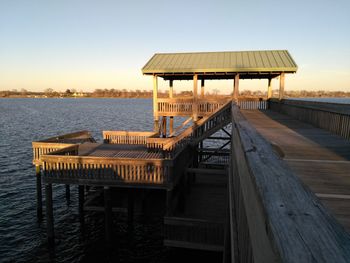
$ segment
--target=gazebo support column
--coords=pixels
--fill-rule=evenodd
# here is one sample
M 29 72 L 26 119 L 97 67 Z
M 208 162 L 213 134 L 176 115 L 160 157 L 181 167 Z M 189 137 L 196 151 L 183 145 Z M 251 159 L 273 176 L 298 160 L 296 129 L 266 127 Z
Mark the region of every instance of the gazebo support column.
M 272 80 L 270 77 L 268 80 L 268 84 L 267 99 L 273 98 L 272 97 Z
M 239 74 L 236 74 L 234 80 L 234 87 L 233 94 L 233 98 L 236 102 L 238 100 L 239 92 Z
M 173 80 L 170 80 L 169 83 L 169 98 L 173 98 Z
M 192 115 L 193 121 L 197 121 L 198 119 L 198 103 L 197 99 L 198 95 L 197 88 L 198 90 L 198 75 L 196 74 L 194 74 L 193 79 L 193 113 Z
M 161 131 L 162 133 L 162 137 L 164 138 L 168 137 L 166 136 L 167 134 L 167 118 L 168 117 L 164 116 L 162 118 L 162 131 Z
M 203 79 L 201 79 L 201 98 L 203 99 L 204 98 L 205 88 L 205 80 Z
M 154 124 L 154 130 L 155 132 L 159 132 L 159 124 L 158 107 L 158 101 L 157 97 L 158 89 L 158 82 L 157 75 L 153 75 L 153 106 Z
M 280 76 L 280 81 L 279 96 L 279 100 L 282 100 L 284 96 L 285 80 L 285 74 L 283 71 Z
M 174 118 L 175 117 L 171 116 L 169 118 L 169 134 L 172 134 L 174 130 Z M 170 80 L 169 83 L 169 97 L 170 99 L 173 98 L 173 80 Z

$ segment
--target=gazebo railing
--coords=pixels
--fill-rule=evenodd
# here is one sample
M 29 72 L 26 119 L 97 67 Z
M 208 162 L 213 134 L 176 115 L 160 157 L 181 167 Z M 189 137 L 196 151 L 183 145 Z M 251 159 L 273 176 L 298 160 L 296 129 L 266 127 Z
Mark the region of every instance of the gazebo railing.
M 188 116 L 192 115 L 193 111 L 194 99 L 192 98 L 163 98 L 158 100 L 158 115 L 163 116 Z M 214 112 L 226 103 L 230 98 L 219 99 L 211 98 L 201 98 L 197 100 L 198 110 L 198 114 L 202 116 L 208 115 Z

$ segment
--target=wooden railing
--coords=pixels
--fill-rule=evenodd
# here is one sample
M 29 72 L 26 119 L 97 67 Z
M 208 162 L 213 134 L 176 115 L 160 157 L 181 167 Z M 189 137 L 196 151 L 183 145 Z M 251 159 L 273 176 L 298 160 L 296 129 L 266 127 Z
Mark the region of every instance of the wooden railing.
M 336 104 L 316 102 L 303 101 L 291 100 L 285 100 L 279 101 L 275 99 L 269 100 L 269 108 L 272 110 L 277 111 L 290 116 L 301 121 L 309 123 L 315 126 L 329 131 L 334 134 L 339 135 L 347 139 L 350 139 L 350 108 L 346 114 L 341 104 Z M 344 107 L 350 107 L 345 105 Z
M 103 139 L 105 143 L 116 144 L 145 144 L 146 146 L 147 140 L 150 137 L 156 136 L 159 133 L 153 132 L 146 132 L 126 131 L 103 131 Z
M 148 150 L 153 152 L 157 152 L 163 149 L 164 145 L 168 143 L 171 138 L 160 138 L 150 137 L 146 139 L 146 143 L 147 147 Z
M 176 246 L 177 242 L 186 242 L 191 243 L 193 248 L 198 248 L 207 250 L 218 251 L 223 251 L 224 235 L 224 231 L 223 224 L 206 220 L 193 219 L 189 218 L 164 217 L 164 245 L 169 245 Z
M 168 99 L 161 98 L 163 99 L 158 99 L 158 114 L 164 116 L 178 115 L 182 115 L 186 116 L 192 114 L 193 98 L 172 98 L 174 99 L 166 98 Z
M 32 142 L 33 154 L 33 164 L 36 165 L 40 165 L 41 163 L 40 159 L 42 155 L 45 155 L 49 153 L 54 152 L 61 149 L 74 145 L 75 144 L 56 143 L 52 143 L 46 142 L 48 143 L 42 142 Z
M 231 120 L 231 101 L 229 101 L 220 108 L 216 110 L 213 114 L 207 117 L 204 117 L 191 126 L 186 129 L 176 137 L 166 138 L 153 138 L 149 139 L 147 144 L 149 150 L 154 151 L 162 151 L 164 158 L 173 158 L 185 147 L 190 144 L 198 144 L 199 141 L 207 137 L 221 128 L 227 125 Z
M 194 102 L 193 98 L 169 98 L 165 99 L 158 99 L 158 114 L 161 116 L 191 116 L 193 112 L 193 106 Z M 198 115 L 203 116 L 208 115 L 214 112 L 228 101 L 228 99 L 216 99 L 207 98 L 203 99 L 197 99 L 198 111 Z
M 48 142 L 67 143 L 79 143 L 87 141 L 94 141 L 94 139 L 91 135 L 89 131 L 80 131 L 76 132 L 60 135 L 43 140 L 38 141 L 41 142 Z
M 233 105 L 232 114 L 232 128 L 231 167 L 229 175 L 229 206 L 232 238 L 231 247 L 234 262 L 348 262 L 350 257 L 350 236 L 344 229 L 329 213 L 315 195 L 293 174 L 288 166 L 278 157 L 273 152 L 272 147 L 248 122 L 240 112 L 237 106 Z
M 240 98 L 237 103 L 240 108 L 240 109 L 251 110 L 266 110 L 268 106 L 267 100 L 262 98 Z
M 44 140 L 32 142 L 33 154 L 33 164 L 35 165 L 39 165 L 41 164 L 40 159 L 41 156 L 73 145 L 89 141 L 90 142 L 94 141 L 93 137 L 91 135 L 88 131 L 78 131 L 80 132 L 76 132 L 49 138 Z
M 164 145 L 163 150 L 166 151 L 176 151 L 180 150 L 186 145 L 190 143 L 194 145 L 198 143 L 201 140 L 209 136 L 216 131 L 221 128 L 227 125 L 231 120 L 231 106 L 232 102 L 230 101 L 220 108 L 216 110 L 213 114 L 208 117 L 205 117 L 196 122 L 195 125 L 188 128 L 183 132 L 179 135 L 170 139 L 168 143 Z
M 49 183 L 62 182 L 73 184 L 79 183 L 83 180 L 85 184 L 102 185 L 126 185 L 124 183 L 138 185 L 157 185 L 161 187 L 169 187 L 173 184 L 172 171 L 173 162 L 171 160 L 149 159 L 114 158 L 86 156 L 75 156 L 73 147 L 68 147 L 59 151 L 44 155 L 41 158 L 43 164 L 44 180 Z

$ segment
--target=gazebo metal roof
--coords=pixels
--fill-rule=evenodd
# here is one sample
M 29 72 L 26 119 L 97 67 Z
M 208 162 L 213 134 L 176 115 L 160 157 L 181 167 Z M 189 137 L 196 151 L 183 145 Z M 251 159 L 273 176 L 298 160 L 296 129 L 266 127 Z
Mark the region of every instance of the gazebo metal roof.
M 239 74 L 241 79 L 268 78 L 273 78 L 278 76 L 282 73 L 295 73 L 297 70 L 297 66 L 293 59 L 287 50 L 268 50 L 264 51 L 245 51 L 223 52 L 207 52 L 185 53 L 158 53 L 153 56 L 142 69 L 143 74 L 156 75 L 165 79 L 175 80 L 188 79 L 192 79 L 194 74 L 198 74 L 198 79 L 232 79 L 234 75 Z

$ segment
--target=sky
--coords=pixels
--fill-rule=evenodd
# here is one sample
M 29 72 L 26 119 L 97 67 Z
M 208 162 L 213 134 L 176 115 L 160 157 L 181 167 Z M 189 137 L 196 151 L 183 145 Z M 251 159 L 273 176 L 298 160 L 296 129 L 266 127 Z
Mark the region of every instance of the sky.
M 154 53 L 169 52 L 225 51 L 287 49 L 298 65 L 298 73 L 286 75 L 285 90 L 332 90 L 350 91 L 350 0 L 296 0 L 292 1 L 260 0 L 214 0 L 147 0 L 14 0 L 0 0 L 0 90 L 26 89 L 33 91 L 42 91 L 49 88 L 62 91 L 69 89 L 92 91 L 96 89 L 113 89 L 152 90 L 152 77 L 142 75 L 141 69 Z M 239 89 L 264 90 L 268 89 L 266 80 L 242 80 Z M 221 94 L 232 90 L 232 81 L 211 81 L 207 84 L 208 89 L 219 89 Z M 191 81 L 174 82 L 174 90 L 191 89 Z M 160 81 L 160 89 L 166 89 L 168 84 Z M 278 80 L 273 80 L 273 88 L 278 88 Z

